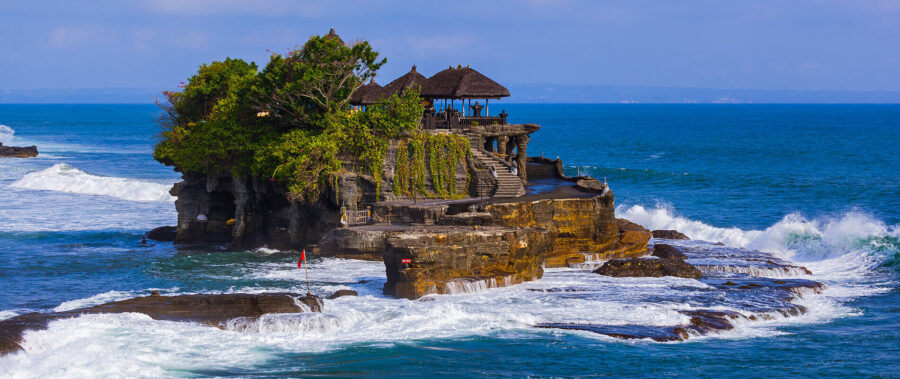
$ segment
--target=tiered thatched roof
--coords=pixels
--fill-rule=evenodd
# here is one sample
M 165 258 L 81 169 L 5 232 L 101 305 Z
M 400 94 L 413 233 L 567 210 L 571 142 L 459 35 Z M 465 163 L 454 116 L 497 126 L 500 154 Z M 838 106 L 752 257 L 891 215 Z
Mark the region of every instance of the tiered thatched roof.
M 391 82 L 383 87 L 387 97 L 394 94 L 401 94 L 405 89 L 415 85 L 422 87 L 427 79 L 424 75 L 418 73 L 415 65 L 414 64 L 409 72 Z
M 351 95 L 350 104 L 353 105 L 363 106 L 375 104 L 383 98 L 386 97 L 384 88 L 378 84 L 373 79 L 367 84 L 360 87 Z
M 442 71 L 427 79 L 422 87 L 421 96 L 425 98 L 440 99 L 462 99 L 466 98 L 487 99 L 496 99 L 510 96 L 509 92 L 506 88 L 475 70 L 468 67 L 463 67 L 453 68 L 451 67 Z

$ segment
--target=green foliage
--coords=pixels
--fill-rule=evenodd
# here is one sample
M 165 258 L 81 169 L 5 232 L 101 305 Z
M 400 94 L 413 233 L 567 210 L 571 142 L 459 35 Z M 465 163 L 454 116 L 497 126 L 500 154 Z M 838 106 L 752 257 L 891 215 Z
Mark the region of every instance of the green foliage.
M 422 195 L 433 197 L 452 198 L 461 198 L 465 194 L 457 192 L 456 183 L 456 168 L 470 153 L 469 141 L 464 137 L 456 135 L 431 135 L 419 134 L 400 144 L 398 148 L 397 159 L 394 182 L 394 194 L 411 197 Z M 431 180 L 435 193 L 428 193 L 425 186 L 426 174 L 426 168 L 431 176 Z M 427 169 L 426 166 L 426 153 L 427 155 Z
M 291 199 L 303 201 L 317 198 L 321 194 L 328 182 L 329 177 L 341 167 L 341 163 L 336 156 L 339 149 L 336 139 L 318 132 L 300 129 L 296 129 L 283 134 L 278 139 L 267 144 L 266 149 L 260 151 L 254 158 L 252 169 L 253 175 L 257 177 L 267 177 L 271 180 L 287 184 Z
M 260 73 L 255 64 L 233 59 L 202 65 L 180 92 L 165 92 L 170 105 L 161 121 L 162 137 L 154 152 L 154 158 L 184 171 L 212 175 L 229 171 L 235 176 L 247 175 L 284 184 L 289 189 L 291 200 L 306 201 L 317 199 L 343 164 L 358 165 L 375 179 L 379 193 L 388 141 L 416 133 L 424 107 L 417 87 L 368 107 L 365 112 L 352 111 L 348 104 L 353 91 L 371 78 L 384 62 L 366 41 L 348 45 L 333 36 L 313 36 L 301 48 L 283 56 L 275 53 Z M 424 194 L 424 140 L 415 136 L 414 171 L 412 186 Z
M 378 55 L 366 41 L 347 46 L 340 39 L 326 36 L 313 36 L 301 48 L 291 51 L 285 58 L 278 54 L 273 54 L 270 61 L 259 75 L 259 82 L 251 89 L 258 109 L 270 112 L 270 118 L 285 128 L 290 128 L 300 124 L 316 129 L 324 129 L 332 122 L 331 117 L 340 112 L 347 110 L 350 97 L 357 88 L 374 76 L 376 72 L 387 60 L 378 60 Z

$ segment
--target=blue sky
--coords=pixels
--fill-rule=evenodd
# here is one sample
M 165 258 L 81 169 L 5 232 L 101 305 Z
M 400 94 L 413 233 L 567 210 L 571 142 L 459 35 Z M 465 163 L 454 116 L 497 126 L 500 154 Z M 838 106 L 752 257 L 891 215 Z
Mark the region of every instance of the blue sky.
M 345 40 L 366 39 L 389 60 L 377 80 L 383 84 L 407 71 L 413 63 L 427 76 L 450 65 L 468 64 L 504 84 L 529 83 L 753 89 L 900 91 L 900 1 L 637 1 L 378 1 L 286 1 L 277 0 L 239 1 L 226 0 L 96 1 L 0 1 L 0 89 L 49 89 L 122 87 L 174 88 L 202 63 L 231 56 L 264 64 L 268 57 L 267 49 L 283 51 L 333 27 Z

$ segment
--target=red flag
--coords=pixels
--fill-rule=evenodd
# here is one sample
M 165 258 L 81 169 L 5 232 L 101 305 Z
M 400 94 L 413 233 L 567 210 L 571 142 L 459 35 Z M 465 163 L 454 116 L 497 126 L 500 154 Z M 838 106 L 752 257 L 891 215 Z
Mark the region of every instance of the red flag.
M 300 260 L 298 262 L 298 269 L 302 269 L 302 262 L 306 260 L 305 254 L 305 250 L 304 248 L 301 252 Z

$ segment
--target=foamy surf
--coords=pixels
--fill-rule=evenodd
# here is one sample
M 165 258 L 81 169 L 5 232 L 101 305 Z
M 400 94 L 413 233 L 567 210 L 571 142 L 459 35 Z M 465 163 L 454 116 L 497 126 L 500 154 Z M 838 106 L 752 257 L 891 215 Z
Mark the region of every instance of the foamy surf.
M 8 126 L 0 124 L 0 143 L 7 145 L 12 143 L 15 131 Z
M 837 217 L 827 217 L 810 219 L 795 213 L 786 215 L 782 220 L 763 230 L 743 230 L 739 228 L 721 228 L 679 216 L 670 208 L 661 205 L 651 209 L 637 205 L 628 207 L 620 206 L 616 208 L 616 216 L 630 220 L 651 229 L 675 229 L 695 240 L 721 242 L 728 246 L 764 251 L 785 259 L 803 263 L 825 261 L 847 255 L 847 259 L 852 259 L 864 270 L 869 270 L 883 260 L 885 254 L 896 253 L 900 247 L 900 226 L 890 226 L 868 214 L 856 211 L 847 212 Z M 857 255 L 873 255 L 869 258 L 863 259 Z
M 107 196 L 131 201 L 152 202 L 173 202 L 174 198 L 168 192 L 172 185 L 144 181 L 128 178 L 108 177 L 89 174 L 65 163 L 59 163 L 41 171 L 31 172 L 9 186 L 13 188 L 62 192 L 79 194 Z

